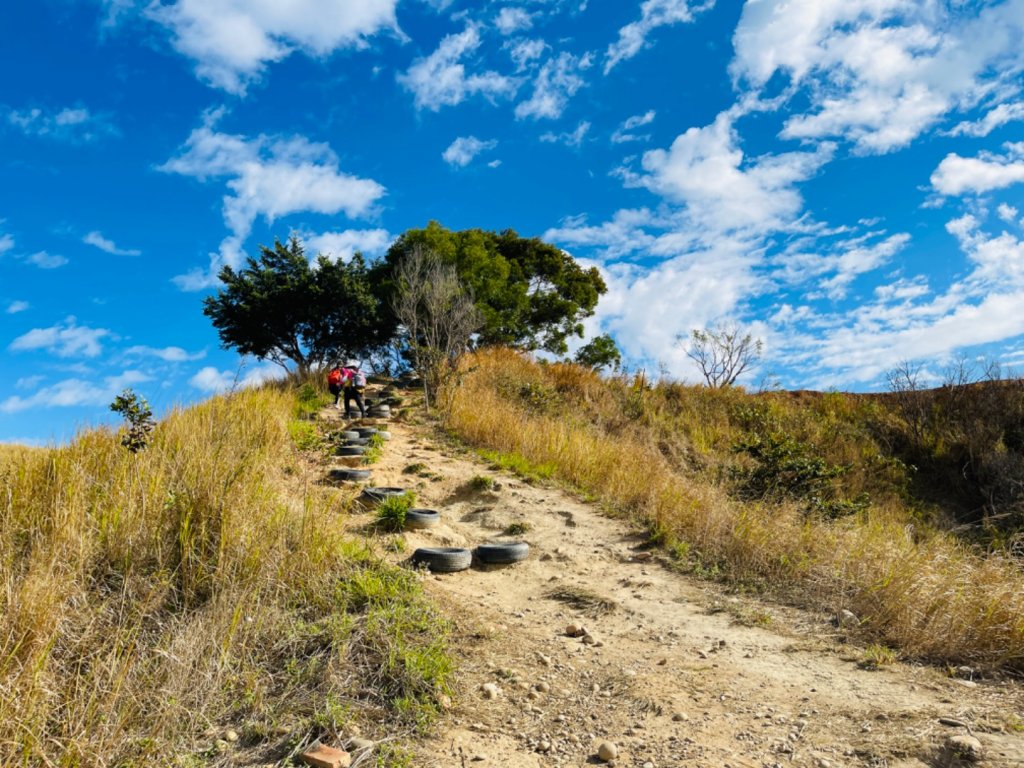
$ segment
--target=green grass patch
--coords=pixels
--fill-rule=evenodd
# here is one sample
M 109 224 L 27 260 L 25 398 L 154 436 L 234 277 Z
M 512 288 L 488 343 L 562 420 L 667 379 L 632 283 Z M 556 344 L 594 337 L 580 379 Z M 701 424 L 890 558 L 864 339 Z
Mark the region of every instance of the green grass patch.
M 384 439 L 378 434 L 373 434 L 370 438 L 362 457 L 362 464 L 367 465 L 374 464 L 382 458 L 383 454 Z
M 294 445 L 300 450 L 305 451 L 317 450 L 322 445 L 322 439 L 315 423 L 307 421 L 292 420 L 288 424 L 288 432 Z
M 412 491 L 407 491 L 403 494 L 398 496 L 390 496 L 384 499 L 376 508 L 376 525 L 385 531 L 397 532 L 404 529 L 407 513 L 414 505 L 417 495 Z
M 534 483 L 552 478 L 558 470 L 557 464 L 553 462 L 533 463 L 519 453 L 498 451 L 483 449 L 478 451 L 478 455 L 489 463 L 493 469 L 510 471 L 529 483 Z
M 532 526 L 528 523 L 524 521 L 518 521 L 507 526 L 502 532 L 503 535 L 508 536 L 520 536 L 532 530 Z

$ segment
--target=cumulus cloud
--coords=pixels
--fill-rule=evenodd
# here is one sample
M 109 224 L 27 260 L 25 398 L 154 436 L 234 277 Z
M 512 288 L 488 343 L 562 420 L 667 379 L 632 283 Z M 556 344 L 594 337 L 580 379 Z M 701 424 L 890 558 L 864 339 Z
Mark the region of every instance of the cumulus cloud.
M 515 116 L 519 119 L 531 118 L 536 119 L 544 118 L 555 119 L 561 116 L 570 98 L 586 84 L 579 73 L 588 69 L 592 64 L 592 58 L 588 53 L 578 57 L 568 52 L 563 52 L 557 57 L 546 61 L 539 70 L 534 80 L 531 98 L 518 104 L 515 109 Z
M 4 234 L 0 235 L 0 256 L 14 248 L 15 242 L 13 237 L 9 234 Z
M 209 271 L 196 270 L 175 280 L 184 290 L 197 290 L 216 284 L 216 275 L 222 265 L 238 266 L 243 258 L 242 246 L 258 216 L 272 222 L 279 217 L 303 211 L 331 214 L 342 212 L 351 218 L 370 214 L 374 205 L 385 193 L 385 188 L 373 180 L 360 178 L 341 171 L 337 155 L 326 144 L 314 143 L 301 136 L 286 138 L 261 135 L 253 139 L 216 131 L 216 123 L 223 113 L 218 111 L 207 114 L 202 126 L 194 130 L 178 155 L 159 167 L 161 171 L 194 177 L 200 180 L 225 178 L 229 193 L 224 197 L 223 216 L 232 234 L 222 242 L 218 253 L 211 254 Z
M 190 362 L 205 358 L 206 350 L 191 353 L 177 346 L 171 346 L 163 348 L 158 348 L 142 345 L 134 345 L 125 350 L 124 354 L 128 356 L 153 357 L 169 363 Z
M 136 256 L 141 255 L 141 251 L 134 249 L 119 249 L 114 242 L 104 237 L 99 231 L 92 231 L 83 237 L 82 241 L 99 249 L 113 255 L 126 256 Z
M 322 254 L 336 261 L 348 262 L 356 252 L 372 257 L 383 255 L 395 238 L 386 230 L 380 228 L 367 230 L 348 230 L 337 232 L 327 232 L 316 234 L 303 234 L 302 238 L 308 255 Z
M 617 64 L 634 56 L 644 47 L 651 31 L 663 26 L 694 21 L 696 13 L 709 9 L 714 5 L 714 0 L 708 0 L 701 4 L 694 4 L 687 0 L 646 0 L 641 5 L 641 19 L 620 28 L 618 40 L 609 46 L 605 55 L 604 74 L 608 74 Z
M 407 71 L 397 76 L 398 83 L 414 94 L 414 102 L 417 108 L 439 111 L 441 107 L 457 105 L 469 96 L 480 94 L 489 98 L 514 96 L 518 86 L 518 81 L 493 71 L 488 71 L 478 74 L 467 74 L 462 59 L 477 50 L 481 44 L 480 34 L 476 26 L 470 25 L 463 32 L 446 36 L 439 45 L 438 49 L 428 56 L 416 60 Z
M 540 141 L 548 143 L 559 143 L 571 147 L 580 147 L 591 127 L 590 121 L 581 121 L 573 131 L 560 133 L 546 132 L 540 136 Z
M 243 0 L 179 0 L 169 3 L 153 3 L 147 7 L 146 15 L 172 32 L 171 43 L 175 50 L 195 62 L 195 70 L 198 77 L 213 86 L 235 94 L 244 94 L 248 86 L 261 78 L 268 64 L 282 60 L 297 50 L 314 57 L 325 57 L 338 49 L 367 47 L 369 38 L 384 29 L 400 34 L 395 16 L 396 0 L 278 0 L 274 2 L 247 2 Z
M 504 35 L 510 35 L 523 30 L 529 29 L 532 25 L 532 16 L 526 9 L 519 7 L 503 7 L 495 19 L 495 25 L 500 32 Z
M 469 164 L 481 153 L 495 148 L 499 142 L 495 140 L 481 140 L 474 136 L 456 138 L 442 154 L 443 159 L 450 165 L 463 168 Z
M 64 266 L 68 263 L 68 259 L 61 255 L 55 254 L 51 254 L 46 251 L 38 251 L 22 257 L 25 262 L 42 269 L 50 270 Z
M 246 370 L 244 366 L 235 371 L 225 370 L 220 370 L 212 366 L 206 366 L 189 379 L 189 383 L 192 387 L 206 393 L 218 393 L 256 386 L 268 381 L 276 380 L 282 376 L 280 369 L 265 365 Z
M 521 72 L 527 68 L 531 63 L 541 58 L 548 47 L 544 40 L 534 39 L 532 40 L 518 40 L 505 46 L 509 50 L 510 56 L 516 65 L 517 72 Z
M 75 378 L 64 378 L 52 385 L 41 389 L 28 397 L 12 396 L 0 402 L 0 413 L 14 413 L 32 409 L 81 406 L 103 406 L 109 404 L 114 397 L 126 388 L 151 380 L 150 376 L 139 371 L 127 370 L 116 376 L 107 377 L 97 382 Z
M 626 179 L 630 183 L 643 186 L 676 202 L 685 204 L 695 223 L 716 230 L 751 229 L 765 231 L 782 227 L 800 213 L 804 202 L 795 185 L 813 176 L 832 156 L 834 147 L 824 142 L 813 152 L 794 152 L 762 156 L 749 161 L 745 158 L 729 114 L 723 112 L 710 126 L 691 128 L 676 138 L 669 150 L 652 150 L 643 154 L 642 163 L 646 175 Z
M 6 310 L 6 314 L 14 314 L 28 310 L 30 306 L 29 302 L 21 300 L 10 301 Z
M 43 350 L 62 358 L 76 357 L 95 358 L 103 352 L 102 340 L 106 338 L 115 338 L 111 331 L 104 329 L 96 329 L 78 325 L 75 317 L 69 316 L 63 323 L 46 328 L 33 329 L 13 340 L 7 348 L 11 351 L 32 351 Z
M 999 86 L 1012 83 L 1024 66 L 1024 52 L 1018 42 L 1024 27 L 1024 0 L 1012 0 L 996 5 L 909 3 L 904 0 L 765 0 L 746 4 L 733 41 L 736 54 L 731 66 L 736 81 L 762 90 L 777 73 L 786 76 L 791 93 L 798 89 L 810 99 L 809 111 L 789 117 L 781 135 L 785 138 L 814 139 L 833 137 L 851 140 L 859 153 L 884 153 L 905 146 L 952 110 L 972 106 Z
M 941 162 L 930 178 L 932 185 L 940 194 L 949 195 L 978 194 L 1002 188 L 1024 181 L 1024 142 L 1005 144 L 1006 153 L 1002 155 L 985 152 L 974 158 L 963 157 L 956 153 L 950 153 Z
M 953 136 L 985 137 L 994 130 L 1008 123 L 1024 119 L 1024 102 L 1017 101 L 999 104 L 988 112 L 980 119 L 973 121 L 963 121 L 956 125 L 949 133 Z
M 910 242 L 910 236 L 905 233 L 898 233 L 876 242 L 869 242 L 869 236 L 842 241 L 823 252 L 802 250 L 786 251 L 779 255 L 775 260 L 779 267 L 777 274 L 780 279 L 798 285 L 804 284 L 809 280 L 821 278 L 817 286 L 823 294 L 832 300 L 845 298 L 850 286 L 858 276 L 873 271 L 886 264 Z
M 647 134 L 643 135 L 636 135 L 632 132 L 637 128 L 650 124 L 655 118 L 656 114 L 655 110 L 650 110 L 642 115 L 630 116 L 613 134 L 610 140 L 614 143 L 622 143 L 634 141 L 648 140 L 651 137 Z
M 36 107 L 22 110 L 10 109 L 6 115 L 6 122 L 26 135 L 79 143 L 92 142 L 108 136 L 117 135 L 118 131 L 106 115 L 93 115 L 88 109 L 82 107 L 64 108 L 57 110 L 47 110 Z
M 1019 212 L 1017 208 L 1008 204 L 1003 203 L 997 206 L 997 216 L 1003 221 L 1011 224 L 1016 222 Z

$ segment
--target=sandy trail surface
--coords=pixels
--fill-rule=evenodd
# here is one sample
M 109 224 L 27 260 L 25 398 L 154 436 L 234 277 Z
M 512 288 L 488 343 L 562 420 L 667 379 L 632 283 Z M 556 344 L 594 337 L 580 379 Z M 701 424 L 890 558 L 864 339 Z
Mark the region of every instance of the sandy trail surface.
M 862 766 L 910 767 L 967 765 L 1024 766 L 1024 694 L 1020 683 L 895 662 L 864 669 L 867 651 L 847 629 L 834 627 L 830 613 L 813 613 L 727 593 L 721 586 L 676 572 L 666 556 L 644 550 L 642 537 L 628 523 L 602 515 L 596 506 L 558 488 L 530 485 L 440 441 L 424 428 L 392 423 L 384 458 L 373 466 L 371 485 L 411 487 L 418 492 L 418 506 L 439 510 L 442 521 L 431 529 L 405 532 L 406 552 L 389 556 L 401 563 L 420 546 L 472 546 L 504 537 L 507 527 L 519 524 L 531 551 L 527 561 L 510 566 L 477 566 L 459 573 L 423 576 L 428 591 L 452 617 L 459 668 L 453 705 L 435 737 L 416 744 L 419 766 L 508 767 L 608 765 L 646 768 L 677 766 L 728 768 Z M 984 751 L 980 763 L 963 760 L 944 747 L 950 737 L 977 737 Z M 619 754 L 608 764 L 596 757 L 601 742 L 613 742 Z M 566 634 L 567 624 L 582 625 L 595 643 Z M 492 479 L 493 488 L 479 490 L 478 476 Z

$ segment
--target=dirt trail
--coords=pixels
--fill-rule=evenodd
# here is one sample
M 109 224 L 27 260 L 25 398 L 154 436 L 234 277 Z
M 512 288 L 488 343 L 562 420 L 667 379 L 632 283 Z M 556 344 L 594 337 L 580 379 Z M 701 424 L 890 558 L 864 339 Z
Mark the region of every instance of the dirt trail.
M 833 627 L 829 617 L 729 595 L 717 586 L 678 574 L 657 553 L 645 561 L 640 539 L 627 523 L 602 516 L 595 507 L 557 489 L 533 486 L 444 448 L 420 430 L 395 423 L 382 461 L 373 467 L 372 484 L 414 487 L 419 505 L 440 510 L 442 522 L 431 530 L 406 532 L 407 552 L 393 557 L 400 562 L 419 546 L 472 546 L 498 537 L 512 523 L 526 525 L 531 557 L 521 564 L 424 577 L 429 592 L 449 610 L 457 628 L 455 649 L 460 658 L 456 701 L 438 737 L 418 745 L 419 764 L 426 766 L 580 766 L 596 764 L 599 742 L 614 741 L 620 753 L 612 765 L 642 768 L 681 766 L 716 768 L 864 766 L 910 767 L 961 765 L 938 749 L 949 736 L 974 734 L 985 748 L 981 766 L 1024 766 L 1024 694 L 1019 683 L 951 678 L 938 669 L 893 663 L 863 670 L 864 647 L 843 642 L 846 631 Z M 569 623 L 583 624 L 599 643 L 590 645 L 564 632 Z M 481 475 L 496 481 L 492 491 L 475 491 L 469 481 Z M 429 478 L 403 471 L 412 464 L 425 464 Z M 483 684 L 496 684 L 499 696 L 488 699 Z

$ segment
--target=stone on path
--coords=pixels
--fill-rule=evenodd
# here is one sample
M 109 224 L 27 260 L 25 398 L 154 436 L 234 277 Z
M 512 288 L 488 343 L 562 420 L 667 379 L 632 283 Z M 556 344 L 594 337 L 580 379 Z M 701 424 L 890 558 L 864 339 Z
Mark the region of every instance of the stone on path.
M 351 757 L 348 752 L 321 744 L 317 743 L 299 755 L 301 761 L 315 768 L 348 768 L 351 764 Z
M 618 750 L 616 745 L 612 742 L 606 742 L 601 743 L 598 748 L 597 753 L 599 759 L 605 762 L 613 760 L 618 756 Z

